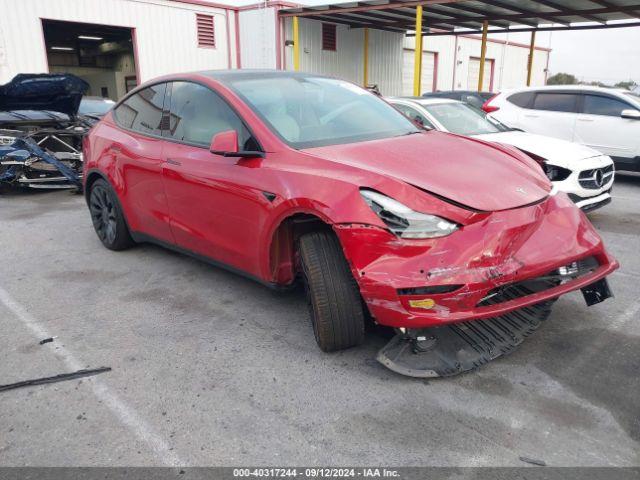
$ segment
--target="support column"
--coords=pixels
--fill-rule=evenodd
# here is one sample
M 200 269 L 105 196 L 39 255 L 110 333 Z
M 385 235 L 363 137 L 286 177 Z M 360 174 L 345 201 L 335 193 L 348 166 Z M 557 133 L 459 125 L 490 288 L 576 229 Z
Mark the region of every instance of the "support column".
M 487 39 L 488 21 L 485 20 L 483 23 L 482 36 L 481 50 L 480 61 L 479 75 L 478 84 L 478 90 L 479 92 L 483 90 L 484 72 L 485 68 L 486 50 Z
M 413 95 L 417 97 L 421 95 L 422 60 L 422 25 L 423 9 L 422 5 L 417 5 L 416 8 L 415 29 L 414 76 Z
M 292 19 L 293 41 L 294 42 L 293 49 L 293 64 L 295 72 L 300 70 L 300 49 L 299 26 L 299 18 L 295 15 Z
M 535 51 L 535 40 L 536 32 L 532 30 L 531 34 L 531 38 L 530 42 L 528 62 L 527 69 L 527 81 L 526 85 L 529 86 L 531 85 L 532 75 L 533 59 Z
M 364 29 L 364 34 L 363 57 L 363 85 L 365 88 L 368 84 L 368 77 L 369 43 L 369 30 L 366 26 Z

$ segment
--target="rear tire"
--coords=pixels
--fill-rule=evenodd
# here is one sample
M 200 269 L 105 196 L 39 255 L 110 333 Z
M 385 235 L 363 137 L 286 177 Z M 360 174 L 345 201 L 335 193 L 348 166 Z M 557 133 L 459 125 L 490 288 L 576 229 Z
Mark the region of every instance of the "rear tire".
M 364 339 L 365 315 L 358 287 L 352 275 L 337 237 L 331 232 L 312 232 L 300 237 L 300 257 L 304 284 L 316 341 L 321 350 L 327 352 L 345 349 L 361 344 Z
M 91 186 L 89 197 L 89 208 L 93 225 L 98 237 L 106 248 L 116 251 L 123 250 L 131 247 L 135 243 L 131 237 L 119 202 L 115 193 L 109 184 L 104 179 L 98 179 Z

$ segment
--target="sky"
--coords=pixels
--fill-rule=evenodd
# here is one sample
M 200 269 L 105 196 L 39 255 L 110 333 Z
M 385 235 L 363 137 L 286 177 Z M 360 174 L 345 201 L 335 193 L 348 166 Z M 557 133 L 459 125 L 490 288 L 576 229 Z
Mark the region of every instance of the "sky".
M 620 81 L 633 80 L 640 85 L 640 27 L 610 29 L 548 32 L 537 32 L 536 37 L 536 45 L 552 48 L 549 65 L 550 75 L 561 72 L 573 74 L 584 82 L 600 81 L 606 84 L 614 84 Z M 529 43 L 530 33 L 511 33 L 508 39 L 523 43 Z M 506 34 L 492 35 L 497 38 L 506 38 Z

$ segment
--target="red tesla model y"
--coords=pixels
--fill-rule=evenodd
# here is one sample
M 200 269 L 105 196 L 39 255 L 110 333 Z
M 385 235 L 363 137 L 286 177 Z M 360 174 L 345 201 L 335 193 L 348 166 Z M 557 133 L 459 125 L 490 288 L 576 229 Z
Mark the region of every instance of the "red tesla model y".
M 380 362 L 401 373 L 417 376 L 449 375 L 473 368 L 513 349 L 548 316 L 552 302 L 565 293 L 581 289 L 589 306 L 611 296 L 605 277 L 618 267 L 587 218 L 564 194 L 556 193 L 535 161 L 515 149 L 460 136 L 420 129 L 382 99 L 349 82 L 305 73 L 236 70 L 170 75 L 150 81 L 128 94 L 86 137 L 84 147 L 84 178 L 86 197 L 95 231 L 106 248 L 120 250 L 139 242 L 154 242 L 236 271 L 272 287 L 284 287 L 301 280 L 307 293 L 314 334 L 320 348 L 328 352 L 361 344 L 367 320 L 396 329 L 397 335 L 379 353 Z

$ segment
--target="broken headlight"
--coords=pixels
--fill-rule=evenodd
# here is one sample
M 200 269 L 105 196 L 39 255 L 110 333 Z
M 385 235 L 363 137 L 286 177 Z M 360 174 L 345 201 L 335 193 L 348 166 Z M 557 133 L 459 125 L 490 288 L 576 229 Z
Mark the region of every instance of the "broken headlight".
M 545 164 L 543 168 L 549 180 L 554 181 L 562 181 L 566 179 L 571 174 L 571 170 L 553 165 Z
M 393 233 L 399 237 L 407 239 L 420 239 L 441 237 L 449 235 L 458 229 L 458 225 L 440 217 L 415 211 L 395 200 L 380 193 L 370 190 L 363 189 L 360 192 L 364 200 Z
M 571 175 L 571 170 L 561 167 L 553 165 L 550 165 L 546 159 L 538 155 L 526 151 L 522 151 L 533 159 L 539 164 L 550 181 L 563 181 Z

